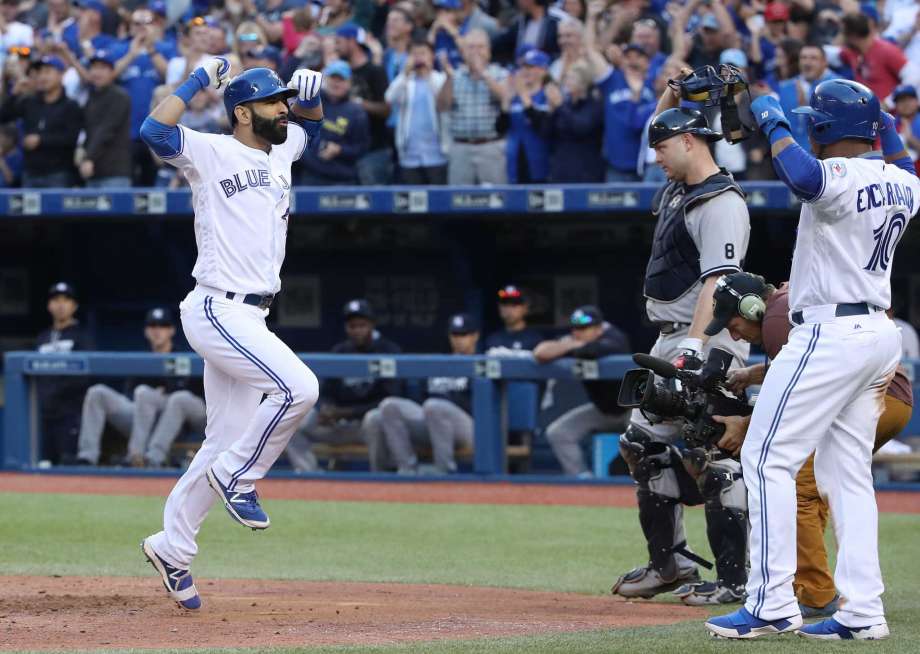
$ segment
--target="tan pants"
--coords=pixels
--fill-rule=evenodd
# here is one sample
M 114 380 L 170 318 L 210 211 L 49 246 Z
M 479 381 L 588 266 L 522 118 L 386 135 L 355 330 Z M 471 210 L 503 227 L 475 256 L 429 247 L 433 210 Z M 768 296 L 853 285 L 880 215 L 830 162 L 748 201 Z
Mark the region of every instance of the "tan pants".
M 814 454 L 812 454 L 801 468 L 796 479 L 797 505 L 797 569 L 793 584 L 796 596 L 802 604 L 812 607 L 823 607 L 833 600 L 836 593 L 833 577 L 829 569 L 824 538 L 828 515 L 828 507 L 825 499 L 819 496 L 814 473 Z M 884 412 L 880 418 L 876 430 L 875 451 L 902 431 L 911 418 L 913 407 L 886 394 Z

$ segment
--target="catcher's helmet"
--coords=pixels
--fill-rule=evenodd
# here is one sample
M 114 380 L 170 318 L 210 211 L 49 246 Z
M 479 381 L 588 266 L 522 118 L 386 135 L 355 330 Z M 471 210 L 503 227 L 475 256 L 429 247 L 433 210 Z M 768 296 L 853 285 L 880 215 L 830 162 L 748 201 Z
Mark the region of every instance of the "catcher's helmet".
M 287 98 L 297 95 L 297 90 L 287 88 L 275 72 L 267 68 L 252 68 L 231 79 L 224 93 L 224 103 L 230 122 L 234 125 L 234 108 L 243 103 L 255 100 L 262 100 L 276 96 Z
M 653 119 L 648 130 L 649 146 L 654 147 L 659 143 L 678 134 L 689 133 L 699 136 L 710 142 L 714 142 L 722 139 L 722 134 L 711 129 L 704 115 L 699 111 L 687 108 L 672 108 L 662 112 Z
M 880 123 L 880 104 L 878 99 L 868 87 L 850 80 L 835 79 L 822 82 L 816 86 L 811 96 L 810 105 L 793 109 L 793 113 L 806 115 L 809 120 L 809 134 L 818 144 L 827 145 L 848 138 L 865 140 L 874 142 L 878 135 Z

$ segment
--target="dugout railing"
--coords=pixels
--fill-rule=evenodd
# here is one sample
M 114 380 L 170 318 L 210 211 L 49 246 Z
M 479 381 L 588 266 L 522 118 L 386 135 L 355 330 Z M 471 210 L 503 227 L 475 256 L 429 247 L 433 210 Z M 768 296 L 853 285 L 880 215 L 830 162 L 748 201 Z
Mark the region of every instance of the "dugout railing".
M 547 364 L 539 364 L 531 359 L 449 355 L 399 355 L 387 356 L 312 354 L 306 353 L 299 356 L 321 378 L 370 377 L 415 380 L 436 376 L 467 377 L 471 379 L 474 432 L 473 473 L 481 476 L 504 475 L 507 471 L 507 453 L 508 385 L 513 382 L 555 379 L 575 380 L 620 379 L 627 370 L 636 367 L 629 356 L 617 355 L 594 361 L 563 359 Z M 5 381 L 4 439 L 0 443 L 0 460 L 6 470 L 34 469 L 37 465 L 39 453 L 38 404 L 35 381 L 38 377 L 59 376 L 78 376 L 96 379 L 134 377 L 169 377 L 202 376 L 204 363 L 194 352 L 164 355 L 141 353 L 84 352 L 65 355 L 19 351 L 4 354 Z M 920 412 L 916 412 L 904 433 L 920 435 Z M 911 379 L 920 360 L 909 360 L 904 362 Z M 920 397 L 915 387 L 915 403 Z

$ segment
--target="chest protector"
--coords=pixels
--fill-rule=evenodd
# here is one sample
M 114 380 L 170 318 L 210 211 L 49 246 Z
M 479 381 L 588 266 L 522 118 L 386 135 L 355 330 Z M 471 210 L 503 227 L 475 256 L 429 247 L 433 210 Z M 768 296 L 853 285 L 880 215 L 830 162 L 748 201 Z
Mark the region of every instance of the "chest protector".
M 652 213 L 657 216 L 651 255 L 646 270 L 644 293 L 646 297 L 662 302 L 673 302 L 685 294 L 698 280 L 701 273 L 698 250 L 687 228 L 686 213 L 695 206 L 723 193 L 732 191 L 744 198 L 746 194 L 725 170 L 721 169 L 720 173 L 714 174 L 698 185 L 687 187 L 683 182 L 671 182 L 658 191 L 652 201 Z

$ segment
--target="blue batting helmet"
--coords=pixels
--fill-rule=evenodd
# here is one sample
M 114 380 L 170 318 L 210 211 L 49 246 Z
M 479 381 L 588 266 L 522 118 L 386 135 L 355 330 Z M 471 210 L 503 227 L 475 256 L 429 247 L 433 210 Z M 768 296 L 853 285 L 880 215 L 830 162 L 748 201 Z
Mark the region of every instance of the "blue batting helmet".
M 821 82 L 813 91 L 809 106 L 794 108 L 793 113 L 807 115 L 809 120 L 809 135 L 819 144 L 828 145 L 844 139 L 860 139 L 874 142 L 878 135 L 880 124 L 880 102 L 868 87 L 856 82 L 842 79 L 834 79 Z
M 287 88 L 275 72 L 267 68 L 252 68 L 231 79 L 224 93 L 224 104 L 231 124 L 235 124 L 234 115 L 234 108 L 243 103 L 279 96 L 287 98 L 297 95 L 297 90 Z

